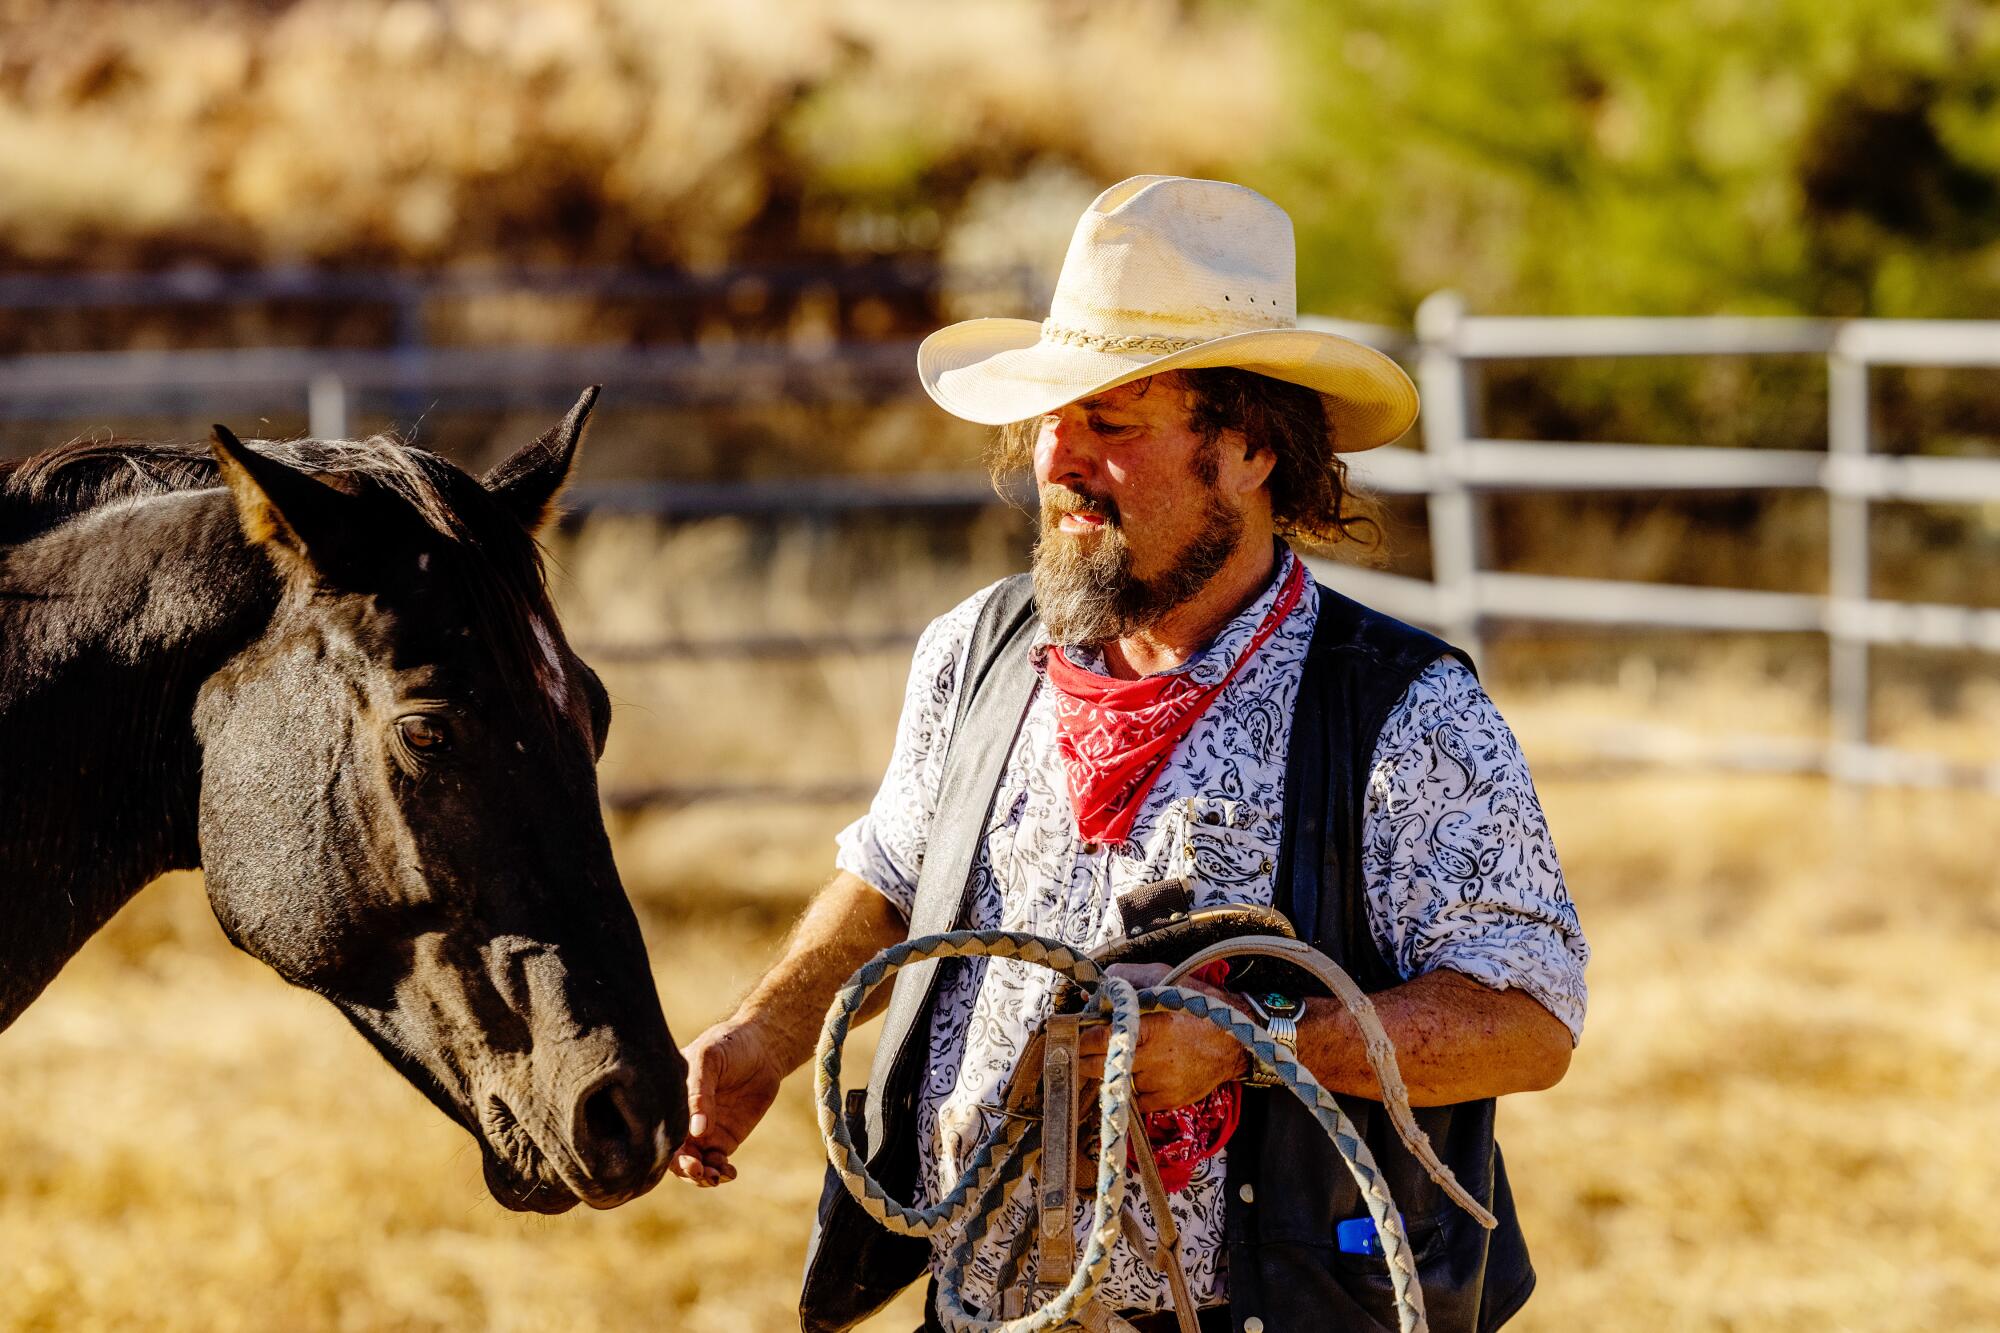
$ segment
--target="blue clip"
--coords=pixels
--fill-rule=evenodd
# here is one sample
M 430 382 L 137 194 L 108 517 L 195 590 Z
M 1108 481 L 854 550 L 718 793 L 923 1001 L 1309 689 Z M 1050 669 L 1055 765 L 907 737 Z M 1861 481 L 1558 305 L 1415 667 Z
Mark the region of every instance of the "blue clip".
M 1372 1218 L 1364 1216 L 1337 1222 L 1335 1230 L 1337 1245 L 1341 1253 L 1378 1257 L 1382 1257 L 1384 1253 L 1377 1227 Z

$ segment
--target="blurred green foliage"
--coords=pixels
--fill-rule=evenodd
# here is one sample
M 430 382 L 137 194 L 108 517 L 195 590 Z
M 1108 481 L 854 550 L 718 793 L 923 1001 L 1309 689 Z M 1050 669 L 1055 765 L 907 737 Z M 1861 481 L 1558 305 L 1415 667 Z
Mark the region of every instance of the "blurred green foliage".
M 944 11 L 916 0 L 666 6 L 643 0 L 13 0 L 0 7 L 0 264 L 85 269 L 168 264 L 568 262 L 692 265 L 925 253 L 964 269 L 1056 260 L 1076 210 L 1105 184 L 1138 171 L 1230 176 L 1267 191 L 1297 219 L 1305 308 L 1404 324 L 1426 293 L 1453 286 L 1483 311 L 1986 316 L 2000 294 L 2000 7 L 1987 0 L 1692 0 L 1652 5 L 1575 0 L 973 0 Z
M 2000 117 L 2000 7 L 1968 0 L 1697 0 L 1659 5 L 1569 0 L 1272 0 L 1268 17 L 1286 32 L 1295 120 L 1269 168 L 1270 191 L 1286 200 L 1300 229 L 1302 305 L 1403 323 L 1428 291 L 1456 287 L 1476 310 L 1548 313 L 1990 316 L 2000 291 Z

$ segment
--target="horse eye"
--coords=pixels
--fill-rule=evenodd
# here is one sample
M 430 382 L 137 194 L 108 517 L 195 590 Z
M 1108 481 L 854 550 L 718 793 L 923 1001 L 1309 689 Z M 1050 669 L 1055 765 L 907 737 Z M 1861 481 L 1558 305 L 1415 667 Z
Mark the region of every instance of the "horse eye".
M 435 753 L 445 748 L 450 740 L 447 731 L 441 720 L 429 714 L 410 714 L 399 719 L 397 723 L 398 732 L 403 741 L 414 753 Z

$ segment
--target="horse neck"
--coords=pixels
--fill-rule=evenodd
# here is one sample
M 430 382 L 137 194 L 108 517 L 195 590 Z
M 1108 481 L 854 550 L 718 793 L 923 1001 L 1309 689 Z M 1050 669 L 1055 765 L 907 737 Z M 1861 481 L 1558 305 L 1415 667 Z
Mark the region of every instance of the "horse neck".
M 191 724 L 195 696 L 208 676 L 257 637 L 269 620 L 280 588 L 265 556 L 244 543 L 227 492 L 211 490 L 154 497 L 95 510 L 21 545 L 0 549 L 0 812 L 0 1020 L 3 1029 L 91 934 L 150 879 L 200 862 L 196 830 L 200 764 Z

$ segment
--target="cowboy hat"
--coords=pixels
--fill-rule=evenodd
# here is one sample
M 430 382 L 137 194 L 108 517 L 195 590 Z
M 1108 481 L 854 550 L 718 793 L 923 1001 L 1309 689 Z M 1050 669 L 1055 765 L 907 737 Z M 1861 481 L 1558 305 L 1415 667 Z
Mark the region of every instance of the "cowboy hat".
M 1321 392 L 1337 452 L 1359 451 L 1387 443 L 1408 431 L 1418 412 L 1418 392 L 1408 376 L 1390 357 L 1344 336 L 1297 327 L 1294 242 L 1290 217 L 1271 200 L 1239 184 L 1143 174 L 1111 186 L 1089 206 L 1076 227 L 1045 321 L 982 317 L 933 332 L 918 348 L 918 371 L 925 389 L 942 408 L 968 421 L 996 425 L 1038 417 L 1066 404 L 1144 377 L 1179 369 L 1239 367 Z

